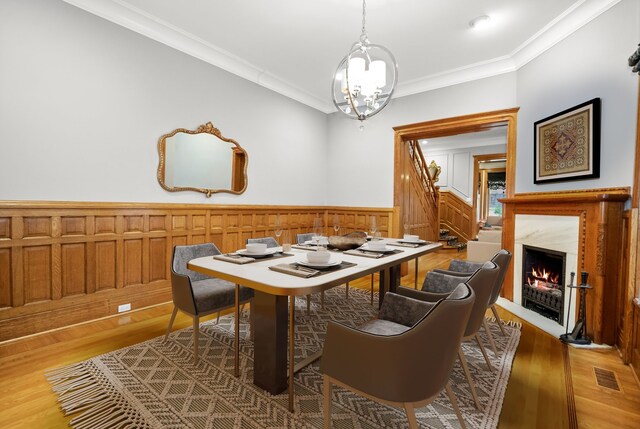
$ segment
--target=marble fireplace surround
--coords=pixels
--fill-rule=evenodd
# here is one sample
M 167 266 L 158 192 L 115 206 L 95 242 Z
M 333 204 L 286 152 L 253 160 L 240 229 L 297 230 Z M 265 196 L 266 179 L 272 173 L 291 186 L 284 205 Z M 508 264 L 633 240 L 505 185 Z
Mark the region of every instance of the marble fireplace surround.
M 518 194 L 513 197 L 501 199 L 503 206 L 503 247 L 515 255 L 507 272 L 501 298 L 498 304 L 554 336 L 565 332 L 566 327 L 522 307 L 521 275 L 522 265 L 522 245 L 526 244 L 567 253 L 565 278 L 569 280 L 569 273 L 574 271 L 578 280 L 581 270 L 589 273 L 588 283 L 594 288 L 587 293 L 587 326 L 590 337 L 598 344 L 615 344 L 617 332 L 618 301 L 622 252 L 622 220 L 625 202 L 630 198 L 630 188 L 608 188 L 587 190 Z M 574 325 L 576 316 L 575 295 L 574 290 L 569 315 L 569 330 Z M 565 312 L 569 304 L 568 298 L 565 303 Z M 567 312 L 563 317 L 566 323 Z
M 513 255 L 513 302 L 502 299 L 500 303 L 521 318 L 554 336 L 558 336 L 565 332 L 566 327 L 558 323 L 522 306 L 522 283 L 523 245 L 527 245 L 566 253 L 565 270 L 562 277 L 565 285 L 569 284 L 571 271 L 577 273 L 578 260 L 580 216 L 529 215 L 523 214 L 515 216 L 515 231 L 514 235 L 515 243 Z M 576 294 L 573 290 L 571 302 L 569 302 L 569 288 L 565 286 L 564 312 L 563 325 L 567 323 L 567 315 L 569 315 L 569 332 L 573 329 L 575 322 Z

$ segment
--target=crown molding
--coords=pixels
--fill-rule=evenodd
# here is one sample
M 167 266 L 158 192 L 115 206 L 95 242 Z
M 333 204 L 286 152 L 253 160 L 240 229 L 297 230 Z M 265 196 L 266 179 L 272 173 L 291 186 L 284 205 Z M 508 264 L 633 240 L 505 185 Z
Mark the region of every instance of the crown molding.
M 540 55 L 621 1 L 622 0 L 579 0 L 508 55 L 501 57 L 413 80 L 399 84 L 394 94 L 397 98 L 493 76 L 515 71 Z
M 161 43 L 220 68 L 224 70 L 325 113 L 331 113 L 336 109 L 331 102 L 320 98 L 246 61 L 239 57 L 185 31 L 139 9 L 118 0 L 62 0 L 67 3 Z
M 62 0 L 67 3 L 171 47 L 280 94 L 327 114 L 336 112 L 332 103 L 286 81 L 273 74 L 246 61 L 239 57 L 139 9 L 118 0 Z M 405 82 L 399 84 L 394 93 L 394 98 L 398 98 L 515 71 L 546 51 L 621 1 L 622 0 L 578 0 L 568 9 L 508 55 Z

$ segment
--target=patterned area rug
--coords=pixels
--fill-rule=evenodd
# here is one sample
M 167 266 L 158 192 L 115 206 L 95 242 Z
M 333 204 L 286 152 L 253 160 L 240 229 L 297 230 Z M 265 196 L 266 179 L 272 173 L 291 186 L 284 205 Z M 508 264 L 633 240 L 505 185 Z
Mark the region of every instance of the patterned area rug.
M 295 414 L 289 413 L 287 392 L 273 396 L 252 384 L 253 347 L 248 333 L 248 314 L 244 314 L 241 321 L 241 374 L 239 378 L 233 377 L 233 316 L 222 317 L 217 325 L 214 320 L 201 324 L 199 365 L 193 365 L 192 328 L 175 331 L 166 342 L 160 337 L 50 372 L 48 376 L 65 414 L 77 414 L 70 423 L 75 429 L 141 428 L 321 428 L 323 423 L 322 404 L 322 377 L 318 363 L 309 366 L 297 373 L 295 379 Z M 488 351 L 495 372 L 489 371 L 476 343 L 464 342 L 463 347 L 477 387 L 483 411 L 476 410 L 461 365 L 457 361 L 450 380 L 468 428 L 495 428 L 497 424 L 515 352 L 520 336 L 520 326 L 504 326 L 508 336 L 503 338 L 496 323 L 489 323 L 498 348 L 498 357 Z M 318 302 L 312 303 L 311 314 L 307 315 L 305 299 L 296 300 L 296 361 L 322 349 L 327 322 L 334 321 L 356 326 L 376 316 L 377 303 L 371 307 L 368 292 L 351 288 L 348 301 L 342 286 L 325 292 L 325 311 Z M 332 405 L 333 426 L 337 428 L 407 428 L 407 421 L 403 410 L 381 405 L 334 386 Z M 422 428 L 458 428 L 459 424 L 445 393 L 441 393 L 430 405 L 415 411 Z

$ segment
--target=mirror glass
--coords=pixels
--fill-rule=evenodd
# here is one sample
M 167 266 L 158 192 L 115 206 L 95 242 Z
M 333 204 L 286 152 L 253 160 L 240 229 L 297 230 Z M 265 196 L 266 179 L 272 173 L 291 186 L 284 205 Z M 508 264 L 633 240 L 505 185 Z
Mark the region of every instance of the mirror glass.
M 235 140 L 224 138 L 218 129 L 208 122 L 194 131 L 183 129 L 178 129 L 161 137 L 158 144 L 160 163 L 158 170 L 158 178 L 162 187 L 167 190 L 172 191 L 192 190 L 202 192 L 209 196 L 214 193 L 221 192 L 240 194 L 246 189 L 247 181 L 246 175 L 247 159 L 247 154 Z

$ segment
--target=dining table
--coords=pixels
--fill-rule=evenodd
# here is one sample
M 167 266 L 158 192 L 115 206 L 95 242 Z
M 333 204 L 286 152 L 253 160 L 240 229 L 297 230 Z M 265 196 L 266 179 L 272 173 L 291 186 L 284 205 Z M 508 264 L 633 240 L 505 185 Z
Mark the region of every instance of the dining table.
M 321 351 L 294 364 L 295 298 L 327 290 L 373 273 L 379 273 L 379 306 L 384 299 L 385 293 L 395 291 L 400 282 L 401 264 L 418 258 L 442 247 L 438 242 L 425 242 L 416 247 L 409 247 L 398 239 L 385 239 L 387 248 L 395 250 L 376 258 L 369 254 L 355 255 L 342 252 L 331 252 L 333 260 L 340 260 L 345 263 L 337 267 L 331 267 L 307 278 L 272 270 L 276 265 L 289 264 L 293 267 L 303 267 L 296 263 L 306 260 L 307 250 L 293 249 L 275 257 L 269 257 L 242 264 L 206 257 L 197 258 L 188 262 L 187 268 L 205 275 L 222 279 L 236 284 L 236 297 L 240 285 L 251 288 L 256 292 L 251 303 L 252 320 L 252 333 L 254 342 L 253 379 L 254 384 L 272 394 L 279 394 L 288 388 L 289 398 L 289 411 L 294 412 L 294 373 L 321 357 Z M 235 372 L 238 377 L 239 340 L 237 332 L 235 342 L 236 363 Z M 239 313 L 236 299 L 236 319 Z M 228 256 L 238 255 L 233 253 Z

